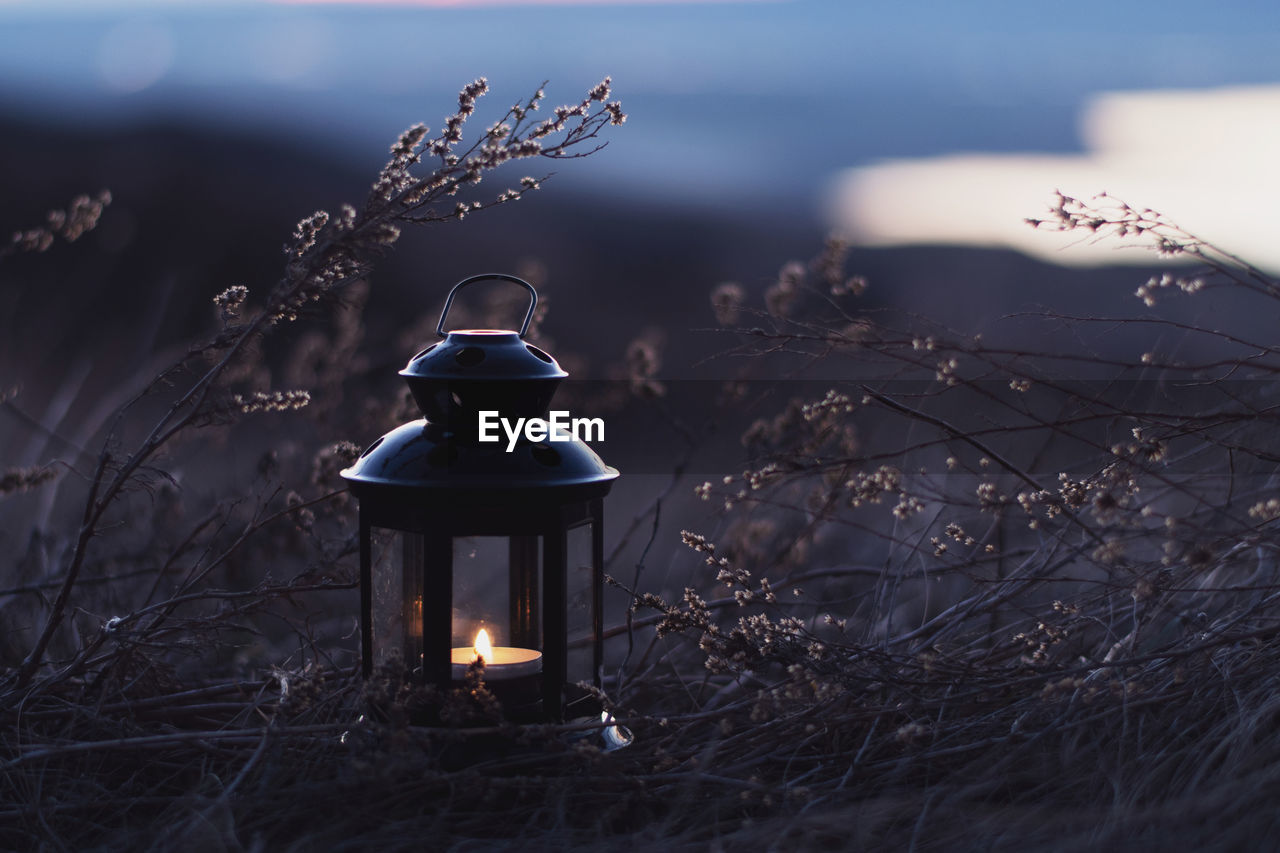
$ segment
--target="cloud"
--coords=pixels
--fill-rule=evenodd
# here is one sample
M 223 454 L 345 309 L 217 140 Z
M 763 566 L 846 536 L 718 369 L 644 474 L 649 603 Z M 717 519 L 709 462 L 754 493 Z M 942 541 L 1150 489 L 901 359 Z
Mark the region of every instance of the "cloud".
M 1125 248 L 1115 239 L 1085 240 L 1078 233 L 1056 234 L 1030 228 L 1023 220 L 1045 214 L 1055 189 L 1084 200 L 1104 191 L 1135 206 L 1156 209 L 1181 227 L 1264 268 L 1280 271 L 1280 250 L 1275 213 L 1280 187 L 1280 85 L 1211 89 L 1103 93 L 1088 101 L 1080 121 L 1086 152 L 1079 155 L 1011 154 L 962 154 L 888 162 L 846 170 L 832 181 L 826 209 L 832 228 L 862 245 L 947 244 L 1010 248 L 1066 266 L 1153 262 L 1152 252 Z

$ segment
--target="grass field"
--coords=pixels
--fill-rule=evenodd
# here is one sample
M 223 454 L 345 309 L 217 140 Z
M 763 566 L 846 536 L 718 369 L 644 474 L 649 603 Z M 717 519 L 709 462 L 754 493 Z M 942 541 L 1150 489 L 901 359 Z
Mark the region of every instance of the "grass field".
M 357 675 L 355 506 L 337 474 L 367 440 L 416 415 L 408 399 L 363 384 L 368 277 L 405 228 L 477 215 L 535 190 L 538 179 L 517 180 L 476 204 L 463 190 L 508 161 L 583 153 L 624 116 L 604 84 L 559 112 L 517 107 L 465 151 L 458 138 L 485 86 L 468 86 L 440 135 L 406 130 L 364 205 L 304 217 L 292 236 L 279 284 L 268 294 L 230 285 L 214 299 L 215 325 L 135 388 L 112 392 L 100 426 L 44 464 L 4 468 L 0 498 L 14 552 L 0 597 L 0 847 L 17 850 L 714 849 L 1239 849 L 1263 846 L 1278 828 L 1271 802 L 1279 780 L 1276 521 L 1280 516 L 1273 381 L 1280 349 L 1230 326 L 1196 321 L 1195 300 L 1234 300 L 1244 330 L 1275 309 L 1280 283 L 1151 212 L 1108 198 L 1061 198 L 1035 227 L 1077 231 L 1089 239 L 1138 241 L 1192 264 L 1134 285 L 1136 314 L 1022 317 L 1019 340 L 958 334 L 924 305 L 906 313 L 877 304 L 835 240 L 809 261 L 785 261 L 759 302 L 737 284 L 708 282 L 707 292 L 740 375 L 706 391 L 710 406 L 746 419 L 739 437 L 750 464 L 712 474 L 673 445 L 669 472 L 611 521 L 606 699 L 635 742 L 610 751 L 596 722 L 519 727 L 490 716 L 483 688 L 442 697 L 383 667 L 367 682 Z M 679 434 L 682 415 L 662 383 L 660 334 L 635 339 L 611 386 Z M 110 197 L 85 198 L 14 237 L 0 259 L 60 248 L 111 215 Z M 415 726 L 420 708 L 444 702 L 468 725 Z M 760 406 L 762 385 L 805 392 Z M 511 313 L 500 299 L 472 317 Z M 0 392 L 19 413 L 22 389 Z

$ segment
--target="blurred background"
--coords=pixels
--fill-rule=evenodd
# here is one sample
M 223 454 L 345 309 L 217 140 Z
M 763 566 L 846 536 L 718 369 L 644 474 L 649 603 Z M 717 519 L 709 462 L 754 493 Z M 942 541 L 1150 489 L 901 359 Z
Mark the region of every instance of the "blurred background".
M 606 378 L 637 338 L 656 347 L 659 377 L 690 378 L 733 373 L 712 356 L 733 342 L 717 333 L 708 293 L 720 282 L 736 281 L 756 307 L 786 261 L 815 256 L 831 232 L 852 241 L 847 271 L 869 278 L 864 306 L 898 308 L 940 318 L 960 333 L 995 331 L 1001 316 L 1033 305 L 1064 312 L 1141 312 L 1133 291 L 1157 260 L 1149 252 L 1033 231 L 1022 219 L 1043 215 L 1056 189 L 1086 198 L 1103 190 L 1149 207 L 1272 270 L 1280 267 L 1272 210 L 1277 180 L 1275 136 L 1280 127 L 1280 7 L 1268 2 L 1043 4 L 982 0 L 961 4 L 829 0 L 678 2 L 400 0 L 396 2 L 0 1 L 0 230 L 31 227 L 79 193 L 110 189 L 114 198 L 98 229 L 79 242 L 0 263 L 0 389 L 15 391 L 0 418 L 8 465 L 37 465 L 92 437 L 113 407 L 214 323 L 212 296 L 235 283 L 263 295 L 280 275 L 283 246 L 300 217 L 361 200 L 399 132 L 418 120 L 438 129 L 464 83 L 485 75 L 491 84 L 473 128 L 546 83 L 547 104 L 573 103 L 607 74 L 630 119 L 590 158 L 556 163 L 543 190 L 513 205 L 405 236 L 372 282 L 365 310 L 359 369 L 388 381 L 429 332 L 449 284 L 478 271 L 509 270 L 535 278 L 547 298 L 549 348 L 583 378 Z M 1198 322 L 1231 308 L 1202 300 Z
M 1007 243 L 985 199 L 972 198 L 964 208 L 976 219 L 963 242 L 945 226 L 967 170 L 973 187 L 1030 186 L 1021 216 L 1034 215 L 1056 185 L 1075 193 L 1142 191 L 1160 196 L 1143 204 L 1199 207 L 1209 177 L 1244 177 L 1215 203 L 1262 214 L 1258 178 L 1275 178 L 1266 151 L 1276 127 L 1280 58 L 1274 49 L 1280 11 L 1265 2 L 1218 3 L 1212 13 L 1187 0 L 1158 5 L 1083 2 L 1054 6 L 990 0 L 956 6 L 916 1 L 891 4 L 805 0 L 784 2 L 611 2 L 607 0 L 392 0 L 388 2 L 93 2 L 86 0 L 0 1 L 0 97 L 9 120 L 100 139 L 168 126 L 270 142 L 360 173 L 372 167 L 389 139 L 414 120 L 431 121 L 472 78 L 487 75 L 504 107 L 546 78 L 566 101 L 609 73 L 633 118 L 608 155 L 568 170 L 560 186 L 617 205 L 773 218 L 774 223 L 838 224 L 868 241 L 903 240 L 914 207 L 916 242 Z M 928 168 L 929 193 L 909 184 Z M 9 208 L 22 199 L 6 186 Z M 1191 209 L 1169 214 L 1197 218 Z
M 550 206 L 614 211 L 601 229 L 635 240 L 640 256 L 660 255 L 661 222 L 724 223 L 779 239 L 835 230 L 864 245 L 934 244 L 1013 248 L 1059 264 L 1145 262 L 1145 255 L 1062 243 L 1021 223 L 1043 212 L 1055 187 L 1084 198 L 1102 190 L 1163 211 L 1179 223 L 1274 268 L 1280 257 L 1267 220 L 1276 166 L 1270 152 L 1280 121 L 1280 9 L 1265 2 L 1133 4 L 1085 2 L 1053 6 L 991 0 L 960 5 L 919 2 L 610 2 L 606 0 L 389 0 L 385 2 L 236 2 L 0 0 L 0 113 L 4 142 L 1 225 L 19 227 L 59 202 L 66 187 L 111 184 L 118 202 L 99 241 L 117 254 L 146 237 L 144 210 L 161 191 L 184 192 L 183 216 L 218 213 L 228 229 L 278 208 L 286 220 L 241 245 L 279 241 L 280 229 L 315 207 L 356 199 L 397 133 L 415 120 L 438 124 L 462 84 L 481 75 L 491 80 L 490 110 L 510 104 L 549 79 L 549 101 L 569 101 L 608 74 L 632 119 L 600 156 L 562 166 L 549 196 L 504 228 L 525 252 L 551 238 L 526 239 Z M 736 257 L 752 241 L 736 239 L 722 253 Z M 711 278 L 744 275 L 731 261 Z M 454 273 L 422 276 L 436 288 Z

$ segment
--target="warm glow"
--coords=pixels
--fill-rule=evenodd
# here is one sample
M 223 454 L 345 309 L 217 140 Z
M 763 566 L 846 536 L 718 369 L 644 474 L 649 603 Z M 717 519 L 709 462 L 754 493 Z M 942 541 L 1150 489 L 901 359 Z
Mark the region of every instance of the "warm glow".
M 499 681 L 535 675 L 542 671 L 542 653 L 536 650 L 516 647 L 494 646 L 487 630 L 481 629 L 477 634 L 472 648 L 456 647 L 451 649 L 451 661 L 454 680 L 460 682 L 466 677 L 468 669 L 479 661 L 483 662 L 485 680 L 490 681 Z
M 486 629 L 481 628 L 477 635 L 473 646 L 475 654 L 472 660 L 481 659 L 488 661 L 493 661 L 493 652 L 489 635 Z
M 421 636 L 422 628 L 423 600 L 421 596 L 417 596 L 413 601 L 411 619 L 410 630 L 411 636 Z

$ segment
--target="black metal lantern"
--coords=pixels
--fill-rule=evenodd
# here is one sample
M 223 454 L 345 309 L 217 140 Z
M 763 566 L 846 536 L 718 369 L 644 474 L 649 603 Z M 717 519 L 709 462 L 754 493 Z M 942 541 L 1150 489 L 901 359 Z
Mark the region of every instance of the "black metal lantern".
M 479 648 L 485 659 L 485 677 L 511 717 L 564 719 L 570 697 L 564 689 L 580 672 L 599 687 L 603 661 L 603 499 L 618 475 L 575 435 L 556 428 L 555 412 L 548 422 L 550 400 L 566 374 L 551 356 L 523 340 L 538 301 L 534 287 L 514 276 L 487 273 L 460 281 L 449 293 L 436 331 L 444 339 L 414 356 L 402 372 L 424 417 L 400 426 L 377 440 L 342 475 L 359 501 L 360 529 L 362 666 L 367 678 L 376 664 L 400 660 L 418 681 L 446 688 L 458 682 Z M 484 279 L 517 283 L 529 291 L 530 305 L 519 332 L 487 329 L 443 331 L 450 307 L 460 289 Z M 494 649 L 482 648 L 482 628 Z

